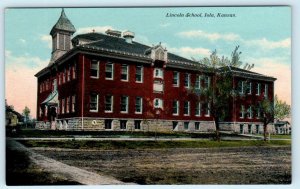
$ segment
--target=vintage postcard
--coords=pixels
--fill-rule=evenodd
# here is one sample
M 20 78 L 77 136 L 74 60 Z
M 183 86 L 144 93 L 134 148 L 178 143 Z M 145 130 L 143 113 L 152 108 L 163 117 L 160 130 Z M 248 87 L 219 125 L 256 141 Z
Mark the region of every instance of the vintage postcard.
M 240 6 L 235 7 L 122 7 L 72 8 L 68 7 L 46 8 L 5 8 L 5 49 L 6 181 L 7 185 L 129 185 L 244 184 L 291 184 L 291 135 L 292 131 L 291 112 L 291 6 Z

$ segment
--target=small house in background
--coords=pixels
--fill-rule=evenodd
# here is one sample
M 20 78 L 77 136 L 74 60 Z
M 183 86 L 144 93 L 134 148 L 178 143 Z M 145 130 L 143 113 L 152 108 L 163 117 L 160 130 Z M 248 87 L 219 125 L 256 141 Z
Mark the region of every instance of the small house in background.
M 274 124 L 276 130 L 276 134 L 291 134 L 291 124 L 287 121 L 278 121 L 275 123 Z
M 14 127 L 19 125 L 23 124 L 23 116 L 19 113 L 14 110 L 13 109 L 11 106 L 7 106 L 6 104 L 6 126 Z

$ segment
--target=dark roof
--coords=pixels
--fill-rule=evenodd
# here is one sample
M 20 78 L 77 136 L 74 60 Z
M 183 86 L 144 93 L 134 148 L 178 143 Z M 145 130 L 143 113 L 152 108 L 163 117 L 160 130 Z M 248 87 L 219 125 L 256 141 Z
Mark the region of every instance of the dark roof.
M 97 48 L 101 48 L 119 51 L 124 51 L 127 53 L 131 53 L 135 54 L 142 55 L 144 56 L 146 51 L 147 50 L 152 47 L 133 41 L 134 42 L 130 43 L 126 42 L 124 38 L 116 37 L 99 33 L 89 33 L 85 34 L 81 34 L 74 37 L 73 41 L 77 39 L 83 39 L 91 41 L 83 46 L 90 46 Z M 168 52 L 168 57 L 169 61 L 176 61 L 192 63 L 197 64 L 199 64 L 193 61 L 176 55 Z
M 56 30 L 60 30 L 67 31 L 73 33 L 76 31 L 75 27 L 73 25 L 70 20 L 69 20 L 65 14 L 64 9 L 62 9 L 61 15 L 57 22 L 53 27 L 51 30 L 50 34 L 52 35 L 55 31 Z

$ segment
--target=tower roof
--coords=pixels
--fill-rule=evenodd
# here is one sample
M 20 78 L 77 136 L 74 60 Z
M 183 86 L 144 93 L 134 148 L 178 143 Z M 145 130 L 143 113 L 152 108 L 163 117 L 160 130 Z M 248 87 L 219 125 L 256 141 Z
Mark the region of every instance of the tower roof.
M 73 33 L 76 31 L 75 27 L 73 25 L 70 20 L 69 20 L 65 14 L 64 9 L 62 9 L 61 15 L 57 22 L 53 27 L 51 30 L 50 34 L 52 35 L 56 30 L 60 30 L 67 31 Z

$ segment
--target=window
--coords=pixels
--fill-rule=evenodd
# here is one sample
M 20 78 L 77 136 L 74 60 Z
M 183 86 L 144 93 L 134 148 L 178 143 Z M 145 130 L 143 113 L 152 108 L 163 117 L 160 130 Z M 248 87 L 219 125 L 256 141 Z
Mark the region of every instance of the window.
M 172 126 L 174 131 L 177 127 L 178 123 L 177 121 L 176 121 L 172 121 Z
M 121 80 L 124 81 L 128 81 L 128 65 L 122 64 L 121 67 Z
M 256 125 L 256 134 L 259 134 L 259 125 Z
M 195 122 L 195 130 L 200 130 L 200 122 Z
M 261 116 L 261 110 L 262 109 L 258 108 L 256 110 L 256 117 L 258 120 Z
M 261 84 L 259 83 L 257 83 L 256 88 L 256 95 L 259 96 L 261 92 Z
M 241 105 L 240 112 L 240 116 L 238 117 L 243 118 L 244 118 L 245 110 L 245 109 L 244 105 Z
M 69 113 L 70 101 L 70 97 L 67 97 L 66 102 L 66 113 Z
M 253 118 L 253 113 L 251 105 L 248 109 L 248 118 L 251 119 Z
M 74 112 L 75 112 L 75 104 L 76 103 L 75 99 L 76 101 L 75 96 L 74 94 L 72 97 L 72 106 L 71 111 Z
M 204 79 L 204 88 L 207 89 L 210 87 L 210 83 L 211 79 L 209 76 L 205 76 Z
M 178 87 L 179 85 L 179 72 L 175 72 L 177 71 L 173 72 L 173 85 L 174 87 Z
M 195 89 L 200 89 L 201 87 L 201 76 L 197 75 L 196 78 L 195 85 Z
M 91 61 L 90 72 L 90 77 L 93 78 L 99 78 L 99 61 L 95 60 L 93 60 Z
M 70 81 L 71 79 L 71 67 L 69 67 L 69 69 L 67 71 L 67 81 Z
M 121 96 L 121 113 L 128 113 L 128 96 Z
M 65 99 L 62 99 L 62 111 L 61 109 L 63 115 L 65 112 Z
M 184 130 L 188 130 L 189 128 L 189 122 L 184 122 Z
M 143 67 L 141 66 L 136 66 L 136 72 L 135 79 L 136 77 L 136 82 L 141 83 L 143 82 Z
M 113 65 L 112 63 L 107 63 L 105 67 L 105 78 L 109 80 L 113 80 L 113 75 L 114 77 L 113 72 L 114 72 Z
M 184 79 L 184 87 L 189 88 L 190 86 L 190 74 L 186 73 L 185 72 Z
M 196 102 L 195 112 L 196 117 L 197 116 L 201 116 L 201 103 L 199 102 L 197 104 Z
M 159 68 L 155 68 L 154 71 L 154 78 L 163 78 L 163 70 Z
M 134 120 L 134 126 L 136 130 L 140 130 L 141 128 L 141 120 Z
M 66 81 L 66 70 L 65 68 L 63 72 L 63 76 L 62 81 L 63 79 L 62 83 L 65 83 Z
M 265 84 L 264 97 L 267 98 L 268 96 L 268 84 Z
M 161 99 L 155 98 L 154 101 L 154 108 L 163 108 L 163 100 Z
M 91 94 L 90 97 L 90 112 L 98 112 L 98 95 L 96 94 Z
M 113 96 L 111 95 L 106 95 L 105 98 L 105 111 L 106 113 L 113 112 Z
M 135 113 L 142 113 L 142 97 L 136 97 L 135 106 Z
M 250 124 L 248 124 L 248 133 L 251 134 L 252 132 L 252 125 Z
M 252 94 L 252 82 L 249 82 L 247 86 L 247 90 L 246 93 L 248 94 Z
M 76 65 L 74 65 L 72 69 L 72 75 L 73 79 L 76 79 Z
M 238 90 L 240 94 L 244 94 L 244 81 L 239 81 L 238 86 Z
M 179 101 L 173 101 L 173 115 L 179 115 Z
M 190 115 L 190 102 L 189 101 L 185 101 L 184 104 L 184 115 L 186 116 Z
M 127 120 L 120 120 L 120 129 L 122 130 L 126 130 L 127 126 L 126 128 L 127 123 Z
M 110 119 L 106 119 L 105 122 L 105 129 L 112 129 L 112 120 Z
M 210 115 L 210 103 L 206 103 L 205 106 L 205 117 L 209 117 Z

